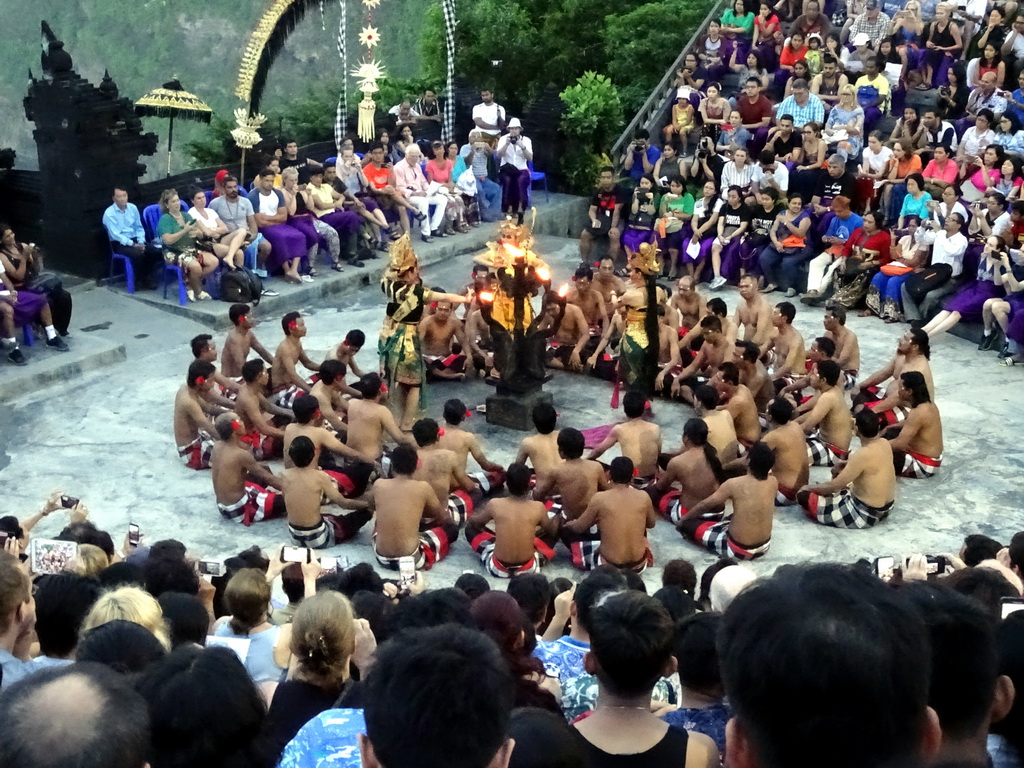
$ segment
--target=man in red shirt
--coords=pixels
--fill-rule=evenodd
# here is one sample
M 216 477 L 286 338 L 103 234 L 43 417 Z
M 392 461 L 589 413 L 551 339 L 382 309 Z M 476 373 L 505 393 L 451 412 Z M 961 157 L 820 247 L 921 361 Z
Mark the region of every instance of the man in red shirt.
M 752 138 L 748 142 L 749 156 L 756 157 L 764 147 L 766 142 L 773 115 L 771 102 L 761 92 L 759 79 L 751 77 L 743 85 L 743 92 L 736 102 L 736 110 L 740 113 L 742 126 L 752 134 Z

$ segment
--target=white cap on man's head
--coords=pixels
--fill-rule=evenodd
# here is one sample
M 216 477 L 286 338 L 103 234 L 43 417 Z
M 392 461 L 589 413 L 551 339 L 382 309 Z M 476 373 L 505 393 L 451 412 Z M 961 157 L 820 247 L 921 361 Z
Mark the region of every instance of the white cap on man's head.
M 756 574 L 750 569 L 741 565 L 733 565 L 722 569 L 713 577 L 709 590 L 712 611 L 725 612 L 731 603 L 740 592 L 751 583 L 756 580 Z
M 522 127 L 521 123 L 519 119 L 514 117 L 509 120 L 507 126 L 509 129 L 514 128 L 520 128 Z

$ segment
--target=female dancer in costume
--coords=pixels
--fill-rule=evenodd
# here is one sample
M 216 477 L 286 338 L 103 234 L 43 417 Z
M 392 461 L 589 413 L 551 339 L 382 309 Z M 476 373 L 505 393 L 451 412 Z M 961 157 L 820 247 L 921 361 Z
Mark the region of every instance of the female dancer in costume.
M 425 380 L 425 372 L 417 326 L 423 315 L 424 306 L 432 302 L 447 301 L 454 303 L 470 303 L 471 297 L 434 291 L 424 287 L 420 275 L 418 260 L 412 248 L 408 233 L 391 244 L 388 267 L 381 279 L 381 287 L 388 300 L 385 321 L 381 331 L 378 347 L 384 376 L 393 392 L 397 383 L 401 393 L 400 410 L 400 429 L 410 432 L 423 400 L 422 386 Z
M 653 395 L 654 383 L 658 371 L 659 333 L 658 307 L 665 293 L 658 288 L 655 281 L 660 272 L 656 244 L 644 243 L 629 261 L 629 287 L 619 299 L 619 304 L 625 307 L 625 328 L 620 347 L 619 364 L 619 381 L 623 383 L 627 390 L 637 390 L 647 396 Z

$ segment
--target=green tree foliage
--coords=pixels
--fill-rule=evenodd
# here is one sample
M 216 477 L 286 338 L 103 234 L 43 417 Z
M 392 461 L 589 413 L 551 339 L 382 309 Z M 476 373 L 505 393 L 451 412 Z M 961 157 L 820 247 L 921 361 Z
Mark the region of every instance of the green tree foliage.
M 606 65 L 601 69 L 618 85 L 626 114 L 633 114 L 644 102 L 697 29 L 707 12 L 707 6 L 698 5 L 688 0 L 665 0 L 659 2 L 648 3 L 625 13 L 606 17 L 601 35 Z
M 568 146 L 562 157 L 562 170 L 573 191 L 584 192 L 592 187 L 600 165 L 605 162 L 603 155 L 613 142 L 624 124 L 622 105 L 618 90 L 608 77 L 592 72 L 585 72 L 575 84 L 565 89 L 560 96 L 566 108 L 560 124 L 561 131 L 568 140 Z

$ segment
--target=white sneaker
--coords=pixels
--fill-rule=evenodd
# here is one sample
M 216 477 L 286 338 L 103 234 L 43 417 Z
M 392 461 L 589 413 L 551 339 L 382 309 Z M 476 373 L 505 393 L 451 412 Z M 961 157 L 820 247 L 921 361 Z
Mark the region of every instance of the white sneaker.
M 716 276 L 711 282 L 709 286 L 710 290 L 717 290 L 726 284 L 727 280 L 721 276 Z
M 199 301 L 211 300 L 211 295 L 205 291 L 202 291 L 197 297 Z
M 302 282 L 306 283 L 310 283 L 314 282 L 314 278 L 307 274 L 305 274 L 301 276 L 301 278 Z
M 186 289 L 186 295 L 189 302 L 195 302 L 196 299 L 194 291 L 191 289 Z

